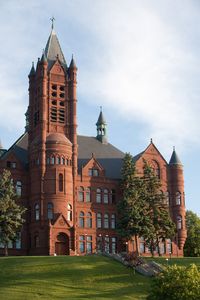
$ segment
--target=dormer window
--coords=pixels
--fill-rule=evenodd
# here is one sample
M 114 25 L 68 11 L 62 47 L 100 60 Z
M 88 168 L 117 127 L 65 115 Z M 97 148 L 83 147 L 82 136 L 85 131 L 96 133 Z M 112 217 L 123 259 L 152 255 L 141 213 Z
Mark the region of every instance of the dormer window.
M 95 169 L 89 169 L 88 174 L 90 176 L 95 176 L 95 177 L 99 176 L 99 170 Z

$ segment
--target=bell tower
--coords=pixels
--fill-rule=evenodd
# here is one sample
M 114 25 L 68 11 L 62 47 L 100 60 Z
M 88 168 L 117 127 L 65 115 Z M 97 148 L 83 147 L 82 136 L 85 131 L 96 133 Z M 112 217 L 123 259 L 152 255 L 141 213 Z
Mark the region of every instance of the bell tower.
M 76 131 L 77 127 L 76 102 L 77 68 L 73 57 L 69 67 L 68 67 L 57 37 L 55 32 L 52 17 L 52 25 L 51 32 L 41 58 L 37 61 L 36 70 L 33 63 L 29 76 L 29 105 L 26 115 L 26 130 L 28 134 L 29 172 L 30 188 L 30 197 L 29 202 L 31 213 L 30 224 L 31 240 L 31 254 L 37 254 L 37 250 L 34 246 L 34 235 L 37 234 L 39 240 L 38 244 L 41 252 L 45 254 L 51 254 L 55 253 L 55 243 L 50 242 L 55 240 L 59 234 L 56 223 L 57 218 L 64 218 L 62 222 L 63 226 L 62 233 L 66 235 L 64 239 L 68 245 L 64 250 L 69 252 L 69 245 L 73 251 L 73 228 L 74 218 L 73 218 L 75 198 L 75 186 L 77 170 L 77 135 Z

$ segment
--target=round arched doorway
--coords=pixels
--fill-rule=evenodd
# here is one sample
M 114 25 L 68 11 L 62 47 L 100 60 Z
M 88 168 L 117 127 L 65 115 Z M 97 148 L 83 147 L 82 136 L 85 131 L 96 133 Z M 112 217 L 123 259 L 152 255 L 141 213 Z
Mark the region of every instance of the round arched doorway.
M 69 237 L 64 233 L 59 233 L 57 236 L 57 237 L 55 245 L 55 253 L 58 255 L 69 255 Z

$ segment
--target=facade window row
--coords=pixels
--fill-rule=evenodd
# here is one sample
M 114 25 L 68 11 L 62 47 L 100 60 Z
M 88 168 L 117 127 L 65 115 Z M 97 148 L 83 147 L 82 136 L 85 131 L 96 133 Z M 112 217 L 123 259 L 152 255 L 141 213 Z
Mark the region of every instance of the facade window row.
M 88 188 L 85 188 L 81 186 L 78 191 L 78 201 L 83 202 L 92 202 L 94 199 L 91 199 L 95 197 L 95 201 L 97 203 L 111 204 L 115 203 L 116 194 L 114 189 L 108 190 L 110 189 L 104 188 L 97 188 L 94 192 L 91 192 L 91 188 L 87 187 Z
M 61 156 L 57 156 L 51 155 L 53 156 L 47 157 L 46 161 L 47 165 L 56 165 L 54 164 L 59 165 L 64 165 L 71 166 L 72 164 L 72 160 L 68 158 L 66 158 L 62 156 L 60 157 Z
M 115 229 L 116 227 L 116 215 L 114 214 L 109 215 L 108 213 L 103 214 L 101 213 L 97 213 L 96 216 L 96 227 L 98 228 L 111 229 Z M 87 228 L 92 228 L 93 224 L 92 223 L 92 214 L 91 212 L 87 212 L 86 215 L 82 210 L 79 214 L 79 227 L 82 228 L 86 227 Z
M 48 220 L 52 220 L 54 216 L 54 208 L 53 203 L 49 202 L 47 205 L 47 216 Z M 40 207 L 38 203 L 36 203 L 34 207 L 34 217 L 35 221 L 39 221 L 40 219 Z M 66 218 L 68 221 L 72 221 L 72 206 L 73 205 L 69 204 L 67 206 L 67 213 Z
M 170 239 L 167 239 L 166 242 L 160 242 L 159 244 L 159 248 L 158 250 L 158 245 L 156 248 L 154 252 L 157 253 L 159 252 L 161 255 L 166 254 L 171 254 L 172 252 L 172 243 Z M 151 252 L 150 248 L 146 245 L 145 240 L 142 238 L 140 238 L 139 246 L 140 250 L 141 255 L 142 254 L 147 253 L 147 254 L 151 253 Z
M 115 237 L 111 237 L 107 235 L 105 236 L 99 235 L 97 238 L 97 252 L 99 253 L 103 252 L 110 253 L 116 253 L 117 251 L 117 238 Z
M 9 241 L 8 244 L 8 249 L 21 249 L 21 233 L 20 231 L 17 235 L 16 239 L 14 240 L 16 241 Z M 0 248 L 4 248 L 4 245 L 1 241 L 0 244 Z

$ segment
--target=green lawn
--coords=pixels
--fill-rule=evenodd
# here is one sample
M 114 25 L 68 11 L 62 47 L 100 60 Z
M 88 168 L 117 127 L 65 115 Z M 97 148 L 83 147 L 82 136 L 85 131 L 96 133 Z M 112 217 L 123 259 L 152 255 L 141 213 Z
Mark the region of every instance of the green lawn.
M 70 300 L 89 299 L 123 299 L 128 299 L 135 300 L 146 299 L 152 279 L 144 277 L 125 267 L 117 262 L 102 256 L 91 256 L 79 257 L 60 256 L 56 257 L 16 257 L 0 258 L 0 299 L 4 300 L 8 299 L 13 300 L 18 299 L 23 300 L 30 299 L 66 299 Z M 167 262 L 165 258 L 156 258 L 153 260 L 166 265 L 177 264 L 186 266 L 192 263 L 196 263 L 200 268 L 200 258 L 173 258 Z
M 107 258 L 99 256 L 71 257 L 58 257 L 16 257 L 0 258 L 0 300 L 11 299 L 13 300 L 18 299 L 22 300 L 29 299 L 67 299 L 71 300 L 76 299 L 132 299 L 145 299 L 149 288 L 151 279 L 142 276 L 138 274 L 134 274 L 133 270 L 128 269 L 119 263 Z

